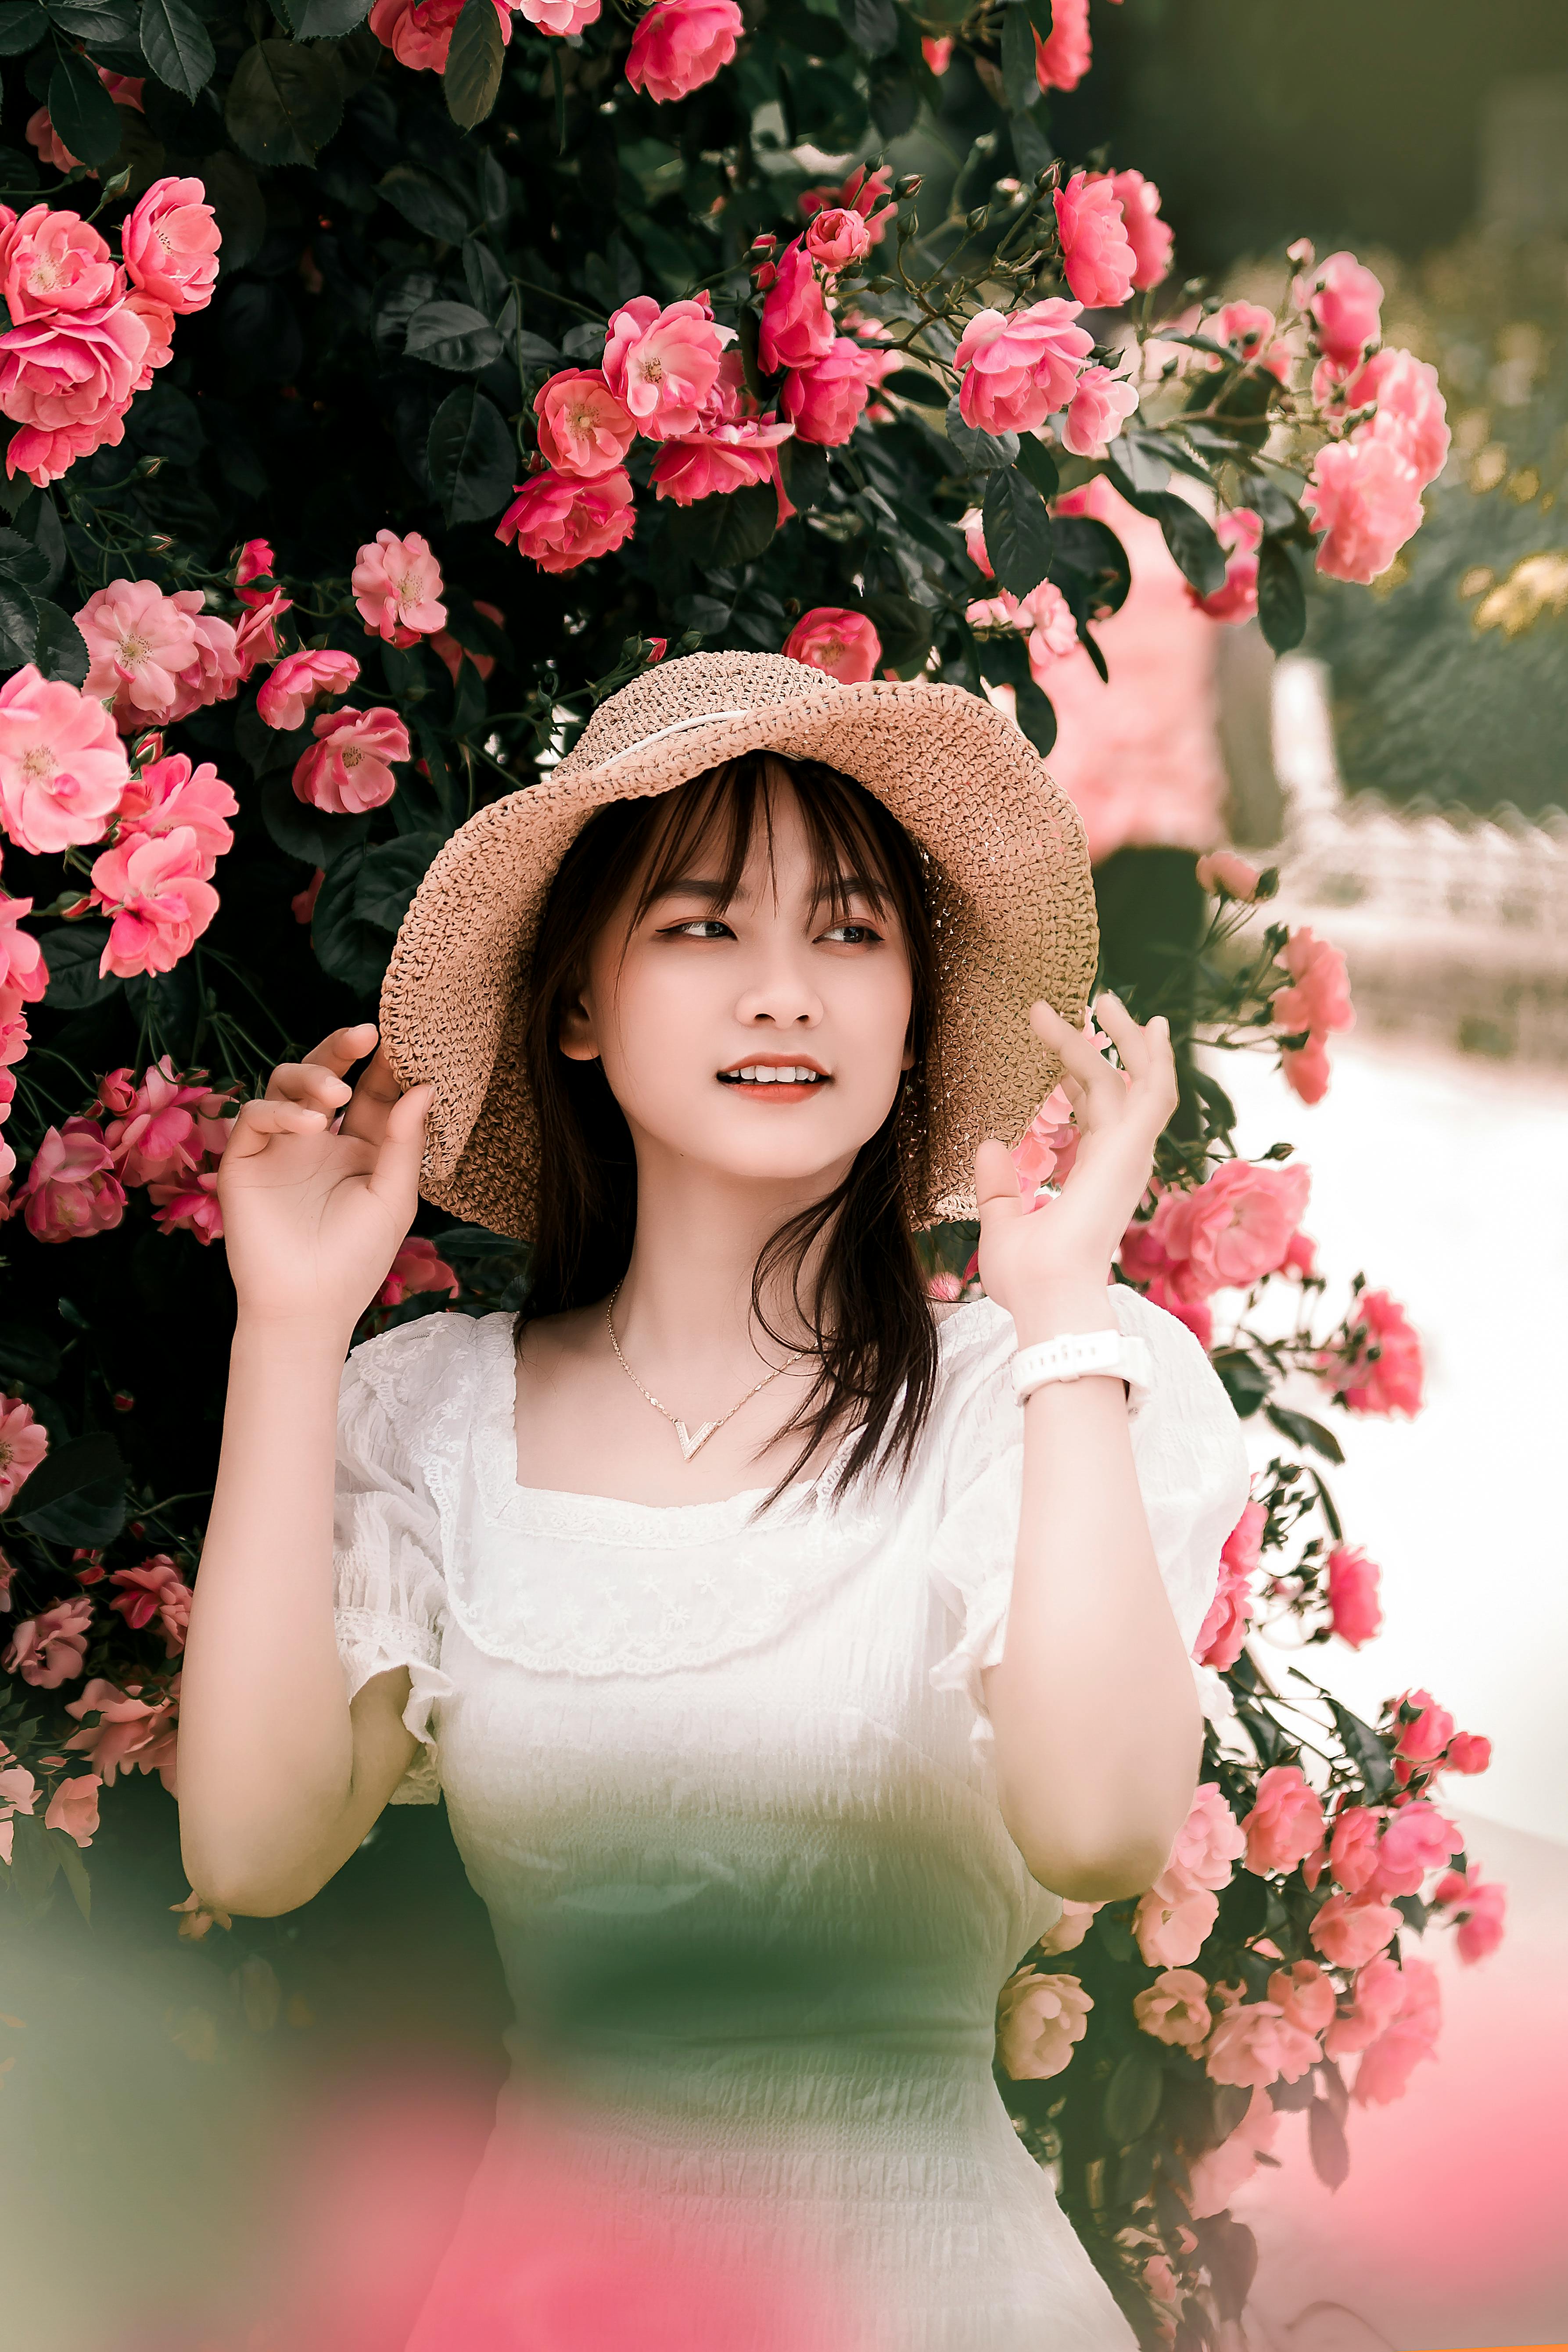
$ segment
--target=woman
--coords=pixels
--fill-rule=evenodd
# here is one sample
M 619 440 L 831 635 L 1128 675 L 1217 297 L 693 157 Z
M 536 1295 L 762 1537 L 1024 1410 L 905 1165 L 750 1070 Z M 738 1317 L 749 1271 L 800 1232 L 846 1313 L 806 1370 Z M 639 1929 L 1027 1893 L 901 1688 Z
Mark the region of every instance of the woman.
M 445 1800 L 468 1874 L 489 1906 L 518 2013 L 496 2135 L 414 2340 L 420 2349 L 479 2341 L 525 2342 L 540 2274 L 519 2252 L 527 2070 L 547 2068 L 557 2144 L 586 2198 L 697 2264 L 691 2311 L 730 2301 L 721 2340 L 986 2352 L 1127 2346 L 1127 2327 L 1011 2129 L 990 2074 L 996 1990 L 1060 1907 L 1138 1892 L 1160 1872 L 1194 1793 L 1202 1724 L 1188 1655 L 1247 1485 L 1237 1424 L 1196 1342 L 1110 1274 L 1176 1094 L 1167 1033 L 1100 1000 L 1121 1076 L 1077 1027 L 1096 954 L 1092 895 L 1078 822 L 1016 730 L 957 688 L 885 681 L 846 688 L 777 656 L 721 654 L 657 667 L 607 700 L 549 781 L 487 807 L 448 843 L 419 889 L 386 975 L 380 1049 L 352 1093 L 344 1075 L 376 1033 L 342 1030 L 244 1108 L 224 1160 L 222 1202 L 239 1307 L 220 1474 L 185 1658 L 180 1805 L 192 1885 L 232 1911 L 277 1914 L 307 1900 L 353 1853 L 385 1803 Z M 408 1225 L 417 1192 L 533 1244 L 533 1290 L 522 1318 L 434 1315 L 343 1352 Z M 1006 1149 L 1060 1067 L 1085 1138 L 1061 1193 L 1028 1214 Z M 933 1309 L 920 1273 L 913 1228 L 979 1202 L 982 1302 Z M 832 2316 L 782 2320 L 781 2278 Z

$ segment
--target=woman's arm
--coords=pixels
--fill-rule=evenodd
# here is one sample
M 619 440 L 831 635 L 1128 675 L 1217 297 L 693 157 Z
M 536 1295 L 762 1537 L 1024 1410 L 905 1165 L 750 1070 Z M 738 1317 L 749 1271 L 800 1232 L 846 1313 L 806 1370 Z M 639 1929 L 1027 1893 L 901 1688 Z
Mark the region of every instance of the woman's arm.
M 307 1062 L 275 1072 L 266 1102 L 245 1106 L 224 1157 L 219 1188 L 238 1304 L 218 1477 L 194 1598 L 182 1676 L 179 1770 L 182 1851 L 192 1885 L 205 1899 L 232 1912 L 271 1915 L 307 1901 L 358 1846 L 406 1768 L 416 1744 L 399 1720 L 409 1691 L 405 1667 L 378 1675 L 349 1706 L 333 1631 L 332 1503 L 338 1384 L 355 1320 L 379 1285 L 413 1216 L 426 1089 L 401 1097 L 378 1056 L 351 1097 L 341 1073 L 370 1048 L 374 1029 L 336 1032 Z M 330 1121 L 347 1102 L 342 1134 L 332 1135 Z
M 1003 1817 L 1035 1877 L 1070 1900 L 1107 1900 L 1144 1890 L 1161 1871 L 1191 1804 L 1201 1759 L 1202 1722 L 1193 1676 L 1156 1562 L 1134 1467 L 1124 1390 L 1119 1377 L 1100 1375 L 1039 1388 L 1026 1402 L 1020 1535 L 1004 1658 L 984 1676 Z M 1111 1255 L 1147 1185 L 1153 1144 L 1177 1100 L 1173 1067 L 1163 1023 L 1142 1030 L 1112 997 L 1096 1008 L 1129 1073 L 1126 1080 L 1049 1007 L 1036 1006 L 1033 1024 L 1062 1062 L 1084 1140 L 1060 1197 L 1026 1215 L 1010 1160 L 1000 1143 L 984 1145 L 976 1168 L 981 1210 L 980 1272 L 988 1294 L 1013 1315 L 1020 1348 L 1062 1334 L 1107 1328 L 1114 1320 L 1107 1295 Z

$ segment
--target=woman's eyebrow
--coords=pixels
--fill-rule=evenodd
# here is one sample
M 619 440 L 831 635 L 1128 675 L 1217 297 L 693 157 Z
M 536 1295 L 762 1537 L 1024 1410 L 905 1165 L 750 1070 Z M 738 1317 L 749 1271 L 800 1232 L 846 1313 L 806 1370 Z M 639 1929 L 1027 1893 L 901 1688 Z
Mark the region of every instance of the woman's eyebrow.
M 650 895 L 650 905 L 670 897 L 692 897 L 716 903 L 723 901 L 727 896 L 721 877 L 678 877 L 663 883 Z

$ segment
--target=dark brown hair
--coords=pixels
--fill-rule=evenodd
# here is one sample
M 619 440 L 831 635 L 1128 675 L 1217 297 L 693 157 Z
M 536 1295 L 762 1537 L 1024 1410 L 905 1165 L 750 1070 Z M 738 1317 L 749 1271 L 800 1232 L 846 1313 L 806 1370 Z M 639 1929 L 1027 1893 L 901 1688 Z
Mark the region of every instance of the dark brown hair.
M 599 1061 L 575 1062 L 560 1052 L 561 1019 L 584 985 L 591 946 L 625 898 L 636 888 L 628 933 L 671 879 L 690 869 L 692 851 L 713 842 L 723 856 L 714 912 L 733 900 L 760 824 L 772 859 L 774 798 L 782 784 L 795 791 L 812 856 L 816 887 L 838 920 L 847 919 L 847 884 L 858 881 L 900 922 L 911 968 L 910 1068 L 885 1120 L 861 1147 L 844 1181 L 772 1235 L 752 1274 L 752 1310 L 776 1344 L 791 1344 L 766 1321 L 761 1297 L 770 1280 L 783 1272 L 820 1357 L 820 1372 L 786 1429 L 801 1433 L 801 1452 L 768 1498 L 774 1499 L 825 1442 L 857 1432 L 841 1475 L 848 1485 L 886 1459 L 906 1468 L 931 1406 L 937 1364 L 934 1319 L 912 1230 L 911 1202 L 922 1193 L 927 1142 L 925 1070 L 937 1015 L 935 949 L 922 856 L 901 826 L 864 786 L 822 763 L 757 752 L 705 772 L 669 794 L 612 803 L 592 816 L 561 862 L 542 909 L 530 974 L 525 1049 L 541 1141 L 531 1292 L 517 1325 L 603 1299 L 626 1272 L 636 1229 L 637 1174 L 632 1138 Z M 806 1285 L 806 1261 L 819 1236 L 825 1241 L 815 1282 Z

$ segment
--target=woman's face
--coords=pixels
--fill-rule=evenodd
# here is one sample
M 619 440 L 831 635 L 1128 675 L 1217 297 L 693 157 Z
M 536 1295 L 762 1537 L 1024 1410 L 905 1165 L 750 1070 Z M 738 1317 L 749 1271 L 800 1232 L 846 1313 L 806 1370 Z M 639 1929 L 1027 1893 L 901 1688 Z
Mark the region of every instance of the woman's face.
M 602 1058 L 608 1084 L 630 1127 L 642 1168 L 652 1153 L 753 1182 L 780 1182 L 820 1193 L 836 1185 L 888 1115 L 912 1055 L 908 1041 L 911 1005 L 910 958 L 898 919 L 874 891 L 854 886 L 838 909 L 818 896 L 808 837 L 794 792 L 783 787 L 773 794 L 772 859 L 763 825 L 756 826 L 737 894 L 728 906 L 715 908 L 722 845 L 702 847 L 627 932 L 637 897 L 635 886 L 592 947 L 585 987 L 561 1024 L 561 1049 L 574 1059 Z

